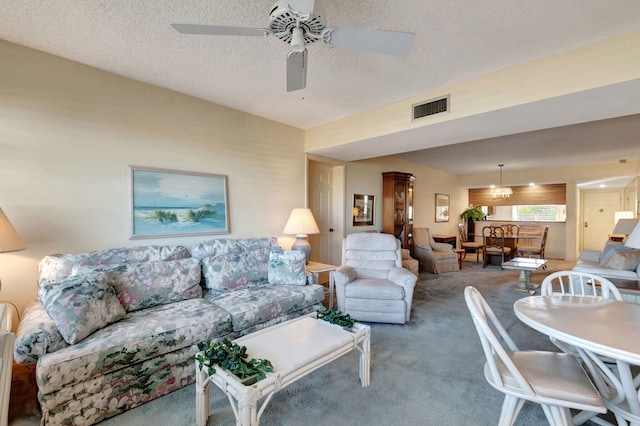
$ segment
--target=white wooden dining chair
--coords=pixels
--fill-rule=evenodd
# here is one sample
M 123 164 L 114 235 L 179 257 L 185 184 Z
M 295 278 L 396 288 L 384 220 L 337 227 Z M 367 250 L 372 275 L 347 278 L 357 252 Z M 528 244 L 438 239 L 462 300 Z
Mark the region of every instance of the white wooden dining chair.
M 599 296 L 605 299 L 623 300 L 620 292 L 616 286 L 610 281 L 603 277 L 588 273 L 575 271 L 559 271 L 548 275 L 543 279 L 540 290 L 542 296 L 564 295 L 577 296 Z
M 552 426 L 574 424 L 569 409 L 584 410 L 590 412 L 605 413 L 606 409 L 599 394 L 574 356 L 563 353 L 540 351 L 520 351 L 499 321 L 476 287 L 469 286 L 464 289 L 465 300 L 478 334 L 487 360 L 484 367 L 485 379 L 496 389 L 505 394 L 499 422 L 499 426 L 509 426 L 513 425 L 525 401 L 535 402 L 541 405 L 547 419 Z

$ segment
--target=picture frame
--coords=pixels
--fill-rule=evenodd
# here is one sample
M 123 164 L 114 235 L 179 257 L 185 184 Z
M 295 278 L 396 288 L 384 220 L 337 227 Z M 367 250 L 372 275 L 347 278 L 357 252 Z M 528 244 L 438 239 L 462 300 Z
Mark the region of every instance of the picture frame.
M 131 196 L 131 239 L 156 238 L 205 235 L 226 234 L 230 233 L 227 176 L 223 175 L 134 166 L 130 166 Z
M 449 222 L 450 199 L 449 195 L 445 194 L 441 194 L 435 193 L 435 222 Z
M 374 195 L 353 194 L 353 204 L 352 215 L 353 219 L 352 226 L 370 226 L 374 225 Z

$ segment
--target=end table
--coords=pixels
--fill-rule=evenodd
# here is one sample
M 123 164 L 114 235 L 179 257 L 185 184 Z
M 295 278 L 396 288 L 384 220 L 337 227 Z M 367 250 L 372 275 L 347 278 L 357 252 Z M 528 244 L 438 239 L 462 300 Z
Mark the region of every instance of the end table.
M 322 272 L 329 272 L 329 308 L 333 308 L 334 304 L 334 271 L 338 268 L 335 265 L 325 264 L 317 262 L 309 261 L 306 266 L 306 271 L 314 275 L 317 284 L 318 278 L 318 274 Z

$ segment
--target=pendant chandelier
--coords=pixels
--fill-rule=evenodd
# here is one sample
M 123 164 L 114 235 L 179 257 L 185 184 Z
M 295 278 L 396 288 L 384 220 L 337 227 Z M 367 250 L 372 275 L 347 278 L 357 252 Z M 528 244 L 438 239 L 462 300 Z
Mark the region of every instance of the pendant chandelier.
M 502 186 L 502 169 L 505 164 L 499 164 L 500 170 L 500 187 L 493 187 L 490 192 L 490 194 L 493 200 L 505 200 L 509 199 L 513 192 L 511 188 Z

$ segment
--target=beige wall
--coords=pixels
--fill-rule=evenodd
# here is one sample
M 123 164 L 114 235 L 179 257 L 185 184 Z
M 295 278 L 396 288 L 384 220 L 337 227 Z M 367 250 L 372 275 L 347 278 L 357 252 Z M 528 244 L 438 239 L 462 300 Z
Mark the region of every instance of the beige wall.
M 130 196 L 129 165 L 145 166 L 228 175 L 231 237 L 280 236 L 292 208 L 305 206 L 305 160 L 303 131 L 194 98 L 134 81 L 0 40 L 0 181 L 0 204 L 27 246 L 26 251 L 0 254 L 1 299 L 15 303 L 20 311 L 36 297 L 37 262 L 45 255 L 53 253 L 73 253 L 114 247 L 152 244 L 189 245 L 210 237 L 187 237 L 130 241 Z
M 450 234 L 457 235 L 457 225 L 459 221 L 459 214 L 467 207 L 468 193 L 466 189 L 458 186 L 456 176 L 445 172 L 402 160 L 392 157 L 380 157 L 378 158 L 346 163 L 346 180 L 345 205 L 347 206 L 345 219 L 347 223 L 346 234 L 374 229 L 381 230 L 382 224 L 382 177 L 381 173 L 391 171 L 412 173 L 416 178 L 414 186 L 414 227 L 429 227 L 435 234 Z M 353 197 L 353 193 L 375 195 L 375 207 L 374 226 L 368 227 L 361 226 L 353 227 L 350 215 Z M 435 193 L 450 194 L 450 208 L 451 214 L 449 222 L 435 223 Z

